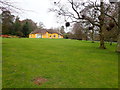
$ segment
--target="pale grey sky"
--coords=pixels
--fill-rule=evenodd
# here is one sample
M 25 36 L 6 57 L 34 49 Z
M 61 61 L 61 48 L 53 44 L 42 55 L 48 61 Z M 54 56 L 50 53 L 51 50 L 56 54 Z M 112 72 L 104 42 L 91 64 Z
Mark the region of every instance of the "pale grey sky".
M 49 11 L 48 10 L 52 5 L 51 4 L 51 0 L 13 0 L 17 3 L 14 3 L 20 8 L 27 10 L 32 10 L 30 11 L 24 11 L 24 13 L 21 13 L 17 14 L 20 18 L 21 20 L 26 19 L 26 18 L 31 19 L 35 22 L 40 23 L 38 22 L 43 22 L 43 24 L 44 24 L 46 28 L 59 27 L 57 26 L 61 25 L 55 22 L 57 21 L 54 13 L 47 12 Z
M 57 19 L 55 15 L 55 13 L 52 13 L 48 12 L 48 10 L 56 0 L 13 0 L 11 1 L 16 2 L 15 5 L 20 8 L 27 10 L 32 10 L 30 11 L 24 11 L 24 13 L 21 13 L 17 14 L 20 18 L 22 20 L 28 18 L 26 19 L 31 19 L 35 22 L 37 23 L 42 22 L 43 22 L 43 23 L 45 26 L 45 28 L 52 28 L 64 25 L 64 23 L 57 23 Z M 64 3 L 66 0 L 60 0 Z M 82 1 L 87 1 L 85 0 L 79 0 Z M 109 0 L 105 0 L 103 1 L 107 1 Z

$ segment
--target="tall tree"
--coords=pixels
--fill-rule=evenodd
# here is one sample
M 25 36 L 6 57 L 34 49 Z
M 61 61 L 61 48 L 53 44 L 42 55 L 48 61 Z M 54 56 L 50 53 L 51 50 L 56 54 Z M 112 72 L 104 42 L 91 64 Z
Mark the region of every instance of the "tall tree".
M 85 20 L 89 22 L 93 26 L 92 33 L 94 33 L 94 27 L 98 26 L 97 27 L 99 28 L 100 42 L 100 46 L 98 46 L 102 49 L 105 49 L 106 48 L 104 42 L 104 34 L 103 32 L 105 28 L 105 16 L 107 16 L 111 18 L 112 20 L 113 18 L 113 20 L 118 27 L 118 24 L 116 20 L 116 18 L 115 18 L 112 16 L 111 16 L 114 11 L 116 11 L 116 7 L 115 9 L 114 6 L 111 5 L 104 2 L 102 1 L 104 0 L 100 0 L 100 2 L 99 4 L 96 0 L 96 2 L 91 2 L 93 1 L 88 0 L 88 2 L 82 2 L 78 0 L 66 0 L 69 2 L 60 3 L 63 1 L 61 0 L 58 2 L 54 2 L 55 7 L 52 9 L 49 10 L 52 11 L 56 13 L 60 16 L 63 16 L 72 20 L 72 22 L 79 22 L 83 20 Z M 112 8 L 113 8 L 113 10 L 109 9 Z M 66 5 L 63 4 L 65 3 Z M 113 14 L 116 15 L 118 14 Z M 115 0 L 111 0 L 113 1 Z
M 64 34 L 65 33 L 64 28 L 64 26 L 61 26 L 60 31 L 61 34 Z
M 12 29 L 14 19 L 14 15 L 11 15 L 10 11 L 3 11 L 2 14 L 2 34 L 10 34 L 10 33 Z
M 116 51 L 120 53 L 120 0 L 118 3 L 118 9 L 119 7 L 118 14 L 119 14 L 118 19 L 118 28 L 119 32 L 118 39 L 117 50 Z
M 2 15 L 0 13 L 0 36 L 2 33 Z
M 114 9 L 116 10 L 114 11 L 119 11 L 115 14 L 118 16 L 117 20 L 118 18 L 117 22 L 115 18 L 108 14 L 105 14 L 112 19 L 118 27 L 118 36 L 117 47 L 116 51 L 119 52 L 120 52 L 120 1 L 114 0 L 116 1 L 112 0 L 109 0 L 111 4 L 115 4 L 115 7 L 119 7 Z M 116 4 L 117 4 L 117 5 L 116 6 Z
M 74 38 L 80 40 L 82 40 L 83 33 L 82 32 L 83 29 L 81 25 L 79 24 L 81 23 L 75 23 L 73 27 L 72 31 L 74 35 Z
M 24 37 L 27 37 L 30 32 L 29 33 L 30 29 L 29 31 L 30 27 L 29 29 L 29 23 L 27 22 L 24 24 L 23 25 L 22 32 Z
M 100 36 L 100 48 L 105 49 L 104 40 L 103 32 L 102 32 L 104 28 L 103 29 L 104 23 L 104 15 L 105 17 L 104 13 L 105 9 L 104 11 L 104 3 L 102 2 L 101 1 L 99 5 L 97 2 L 92 2 L 90 1 L 86 3 L 81 2 L 78 0 L 68 0 L 69 4 L 68 6 L 72 6 L 71 7 L 70 9 L 67 8 L 66 10 L 66 7 L 67 5 L 62 5 L 60 2 L 56 3 L 58 2 L 53 2 L 56 4 L 54 5 L 58 7 L 50 10 L 54 12 L 55 12 L 62 16 L 67 16 L 65 17 L 71 18 L 72 22 L 80 22 L 81 20 L 85 20 L 92 24 L 94 26 L 98 26 L 100 29 L 99 28 L 100 32 L 99 30 Z M 88 11 L 93 11 L 94 9 L 94 13 L 97 18 L 94 18 L 88 14 Z
M 22 30 L 23 36 L 26 37 L 27 37 L 29 33 L 30 33 L 37 28 L 37 24 L 33 21 L 30 19 L 26 19 L 21 22 L 22 24 L 22 28 L 23 26 Z
M 100 13 L 101 13 L 99 17 L 100 23 L 100 48 L 105 49 L 106 48 L 104 44 L 104 37 L 103 33 L 104 27 L 104 21 L 105 17 L 104 12 L 104 4 L 103 0 L 101 0 L 100 9 Z
M 22 21 L 22 24 L 25 24 L 27 22 L 29 26 L 29 32 L 30 32 L 36 29 L 37 27 L 37 23 L 36 23 L 30 19 L 26 19 Z M 42 27 L 42 26 L 41 25 L 41 27 Z M 39 28 L 39 27 L 38 26 L 38 28 Z
M 21 21 L 20 21 L 18 16 L 17 16 L 13 25 L 13 29 L 11 33 L 12 35 L 23 36 L 22 29 L 22 25 Z

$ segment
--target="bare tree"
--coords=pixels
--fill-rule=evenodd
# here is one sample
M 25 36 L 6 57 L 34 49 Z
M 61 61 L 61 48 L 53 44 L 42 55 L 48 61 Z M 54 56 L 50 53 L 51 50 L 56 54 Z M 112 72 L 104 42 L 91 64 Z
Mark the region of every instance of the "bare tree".
M 102 32 L 104 28 L 103 29 L 104 21 L 104 15 L 105 17 L 104 12 L 104 4 L 102 1 L 99 6 L 96 1 L 95 3 L 90 1 L 85 3 L 81 2 L 78 0 L 68 0 L 69 4 L 70 4 L 71 8 L 73 11 L 72 11 L 65 9 L 66 8 L 60 5 L 62 4 L 58 3 L 56 4 L 55 2 L 56 7 L 57 5 L 58 7 L 59 8 L 50 10 L 57 13 L 59 13 L 59 15 L 61 15 L 72 18 L 72 22 L 80 22 L 81 20 L 85 20 L 89 22 L 94 26 L 92 27 L 97 26 L 100 28 L 100 48 L 105 49 L 104 40 L 103 34 Z M 94 10 L 94 14 L 92 13 L 89 13 L 88 15 L 88 11 L 91 12 L 93 10 Z M 93 14 L 94 16 L 94 17 L 93 19 L 92 16 Z M 97 17 L 99 18 L 94 18 L 96 17 Z
M 118 27 L 119 31 L 118 40 L 117 50 L 116 51 L 120 53 L 120 2 L 118 2 L 119 11 L 117 12 L 119 13 L 118 20 Z
M 18 11 L 24 11 L 24 10 L 20 8 L 15 5 L 15 2 L 13 2 L 10 0 L 0 0 L 0 10 L 3 11 L 7 11 L 14 12 L 18 13 Z
M 111 4 L 116 6 L 117 8 L 116 7 L 117 12 L 116 15 L 118 16 L 116 20 L 113 16 L 112 16 L 108 14 L 106 14 L 107 16 L 114 20 L 115 23 L 118 27 L 118 36 L 117 47 L 116 51 L 120 53 L 120 1 L 116 2 L 118 0 L 112 1 L 114 0 L 109 0 Z
M 74 38 L 80 40 L 82 40 L 82 35 L 83 37 L 82 32 L 83 29 L 80 23 L 75 23 L 73 27 L 72 32 L 74 34 Z
M 115 5 L 111 5 L 103 2 L 103 0 L 100 0 L 100 2 L 99 4 L 96 0 L 95 2 L 89 0 L 88 2 L 82 2 L 79 0 L 67 0 L 68 4 L 68 6 L 66 2 L 66 5 L 61 4 L 60 2 L 61 0 L 58 2 L 54 2 L 56 8 L 51 9 L 51 11 L 55 12 L 56 13 L 60 16 L 63 16 L 67 18 L 71 19 L 71 22 L 76 22 L 87 21 L 91 24 L 89 28 L 89 29 L 93 31 L 92 32 L 91 36 L 93 41 L 95 26 L 96 27 L 100 28 L 99 29 L 100 42 L 100 46 L 98 46 L 102 49 L 105 49 L 106 48 L 104 42 L 104 34 L 103 32 L 105 28 L 105 22 L 106 24 L 105 20 L 106 16 L 110 18 L 114 21 L 115 25 L 119 26 L 118 25 L 117 19 L 116 15 L 117 16 L 116 12 L 114 12 L 115 10 Z M 69 7 L 70 5 L 71 7 L 71 8 Z M 113 11 L 110 10 L 113 9 Z

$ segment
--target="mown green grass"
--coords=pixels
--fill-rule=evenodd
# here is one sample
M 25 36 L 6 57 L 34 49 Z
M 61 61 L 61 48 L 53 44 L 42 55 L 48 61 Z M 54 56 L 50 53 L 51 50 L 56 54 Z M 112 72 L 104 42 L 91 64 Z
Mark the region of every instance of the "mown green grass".
M 106 44 L 107 48 L 106 50 L 102 50 L 98 48 L 99 44 L 98 42 L 94 43 L 92 43 L 89 41 L 84 41 L 61 39 L 27 39 L 22 38 L 14 39 L 8 38 L 10 39 L 3 39 L 3 49 L 2 47 L 3 63 L 3 82 L 2 84 L 3 88 L 117 88 L 118 86 L 118 56 L 116 52 L 115 54 L 116 43 L 111 46 L 108 44 Z M 32 81 L 35 77 L 42 77 L 47 79 L 48 81 L 45 83 L 39 86 L 34 84 Z
M 0 89 L 2 89 L 2 38 L 0 36 Z

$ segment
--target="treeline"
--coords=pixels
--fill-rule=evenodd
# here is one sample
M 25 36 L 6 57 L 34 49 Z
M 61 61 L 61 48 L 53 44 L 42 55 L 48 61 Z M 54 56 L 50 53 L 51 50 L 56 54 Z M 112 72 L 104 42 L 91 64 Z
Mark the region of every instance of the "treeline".
M 30 19 L 20 20 L 21 19 L 17 16 L 16 18 L 14 15 L 12 15 L 10 11 L 6 10 L 7 11 L 3 11 L 1 15 L 2 15 L 2 30 L 1 34 L 6 35 L 13 35 L 21 37 L 28 37 L 29 33 L 30 33 L 34 30 L 38 28 L 42 28 L 45 26 L 41 23 L 43 22 L 41 22 L 38 27 L 36 23 Z M 98 41 L 100 40 L 99 33 L 100 35 L 99 30 L 100 32 L 99 28 L 95 27 L 96 26 L 92 27 L 93 26 L 89 24 L 91 23 L 86 22 L 82 22 L 82 21 L 78 23 L 74 23 L 71 31 L 66 33 L 65 34 L 64 27 L 65 26 L 60 26 L 62 27 L 51 29 L 54 31 L 56 31 L 62 34 L 63 34 L 63 35 L 65 39 L 69 39 L 86 40 L 91 40 L 93 42 L 97 40 Z M 118 31 L 117 27 L 110 18 L 106 17 L 108 18 L 105 18 L 110 20 L 106 22 L 104 28 L 103 33 L 105 41 L 117 41 Z M 112 29 L 108 28 L 111 27 L 112 27 Z M 114 28 L 113 26 L 114 24 Z M 108 26 L 109 24 L 109 27 Z
M 17 16 L 16 18 L 14 15 L 12 15 L 10 11 L 6 10 L 4 11 L 3 11 L 1 15 L 2 17 L 2 32 L 0 32 L 0 35 L 11 35 L 21 37 L 28 37 L 31 32 L 39 28 L 39 29 L 44 28 L 44 26 L 42 22 L 41 23 L 40 21 L 38 26 L 37 23 L 36 23 L 30 19 L 20 20 L 21 19 Z M 55 32 L 57 32 L 63 34 L 65 33 L 64 28 L 62 25 L 61 27 L 55 28 L 53 28 L 49 29 Z
M 28 37 L 29 33 L 35 29 L 37 28 L 37 23 L 34 22 L 30 19 L 20 20 L 18 16 L 16 17 L 13 15 L 12 15 L 10 11 L 6 10 L 7 11 L 3 11 L 1 15 L 2 15 L 2 33 L 0 34 L 7 35 L 15 35 L 21 37 Z
M 79 36 L 79 38 L 75 38 L 78 37 L 78 31 L 74 32 L 67 33 L 66 36 L 67 38 L 84 39 L 88 40 L 88 39 L 92 40 L 93 43 L 95 39 L 98 34 L 99 36 L 97 40 L 99 40 L 100 41 L 99 46 L 99 48 L 104 49 L 106 49 L 105 42 L 106 40 L 109 41 L 111 40 L 111 42 L 113 41 L 117 41 L 117 50 L 115 51 L 120 52 L 120 31 L 119 33 L 120 27 L 120 13 L 119 15 L 120 9 L 120 2 L 114 2 L 114 0 L 109 0 L 109 3 L 104 1 L 105 0 L 94 1 L 86 0 L 82 2 L 78 0 L 66 0 L 69 1 L 64 3 L 60 1 L 58 2 L 53 2 L 54 4 L 52 8 L 50 8 L 50 11 L 55 13 L 57 17 L 63 17 L 65 20 L 67 26 L 68 26 L 74 23 L 78 23 L 80 24 L 82 28 L 80 32 L 79 33 L 83 36 Z M 116 39 L 117 37 L 117 40 Z
M 92 42 L 97 41 L 101 40 L 100 39 L 99 34 L 100 34 L 99 32 L 99 28 L 95 27 L 93 28 L 90 26 L 84 27 L 86 26 L 82 25 L 82 21 L 81 23 L 75 23 L 73 26 L 72 30 L 66 33 L 64 33 L 64 38 L 69 39 L 85 40 L 91 40 Z M 114 27 L 111 29 L 110 29 L 106 26 L 104 26 L 103 34 L 104 36 L 104 40 L 107 41 L 114 42 L 112 41 L 117 42 L 118 34 L 119 31 L 118 30 L 116 25 L 114 23 Z M 110 22 L 106 23 L 106 24 L 110 24 L 108 23 Z

